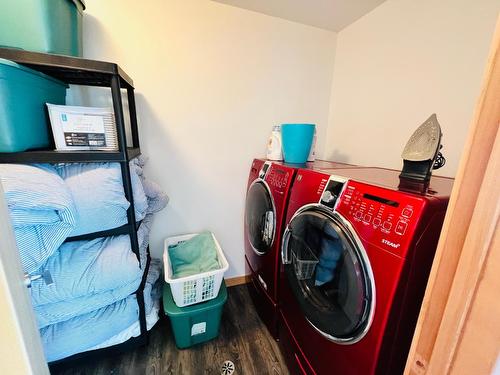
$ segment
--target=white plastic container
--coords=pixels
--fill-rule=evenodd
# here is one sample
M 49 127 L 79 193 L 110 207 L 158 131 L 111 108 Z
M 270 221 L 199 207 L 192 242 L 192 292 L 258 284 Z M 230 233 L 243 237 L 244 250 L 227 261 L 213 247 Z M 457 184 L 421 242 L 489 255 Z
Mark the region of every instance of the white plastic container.
M 47 103 L 51 126 L 54 139 L 57 150 L 97 150 L 114 151 L 118 150 L 118 142 L 115 119 L 112 109 L 108 108 L 85 107 L 73 106 L 55 105 Z
M 220 268 L 216 270 L 211 271 L 189 276 L 177 278 L 173 278 L 173 273 L 168 252 L 168 248 L 181 242 L 188 240 L 197 235 L 196 233 L 170 237 L 165 239 L 163 256 L 165 275 L 165 280 L 170 286 L 175 304 L 180 307 L 188 306 L 198 303 L 207 301 L 217 297 L 225 273 L 229 267 L 229 265 L 219 244 L 212 232 L 213 238 L 217 248 L 217 252 Z
M 317 132 L 315 127 L 313 139 L 309 155 L 307 161 L 310 162 L 314 162 L 316 158 L 315 150 L 316 146 L 317 138 Z
M 268 143 L 266 157 L 268 160 L 281 161 L 283 160 L 282 146 L 281 131 L 281 125 L 277 125 L 273 127 Z

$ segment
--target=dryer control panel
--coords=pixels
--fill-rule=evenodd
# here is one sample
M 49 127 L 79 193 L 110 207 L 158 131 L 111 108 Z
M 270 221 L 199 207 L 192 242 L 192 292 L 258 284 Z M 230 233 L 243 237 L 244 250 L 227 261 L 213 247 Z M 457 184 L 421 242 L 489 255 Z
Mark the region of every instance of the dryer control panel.
M 357 232 L 363 239 L 400 256 L 404 256 L 413 235 L 425 202 L 419 197 L 404 193 L 353 181 L 349 181 L 343 192 L 336 210 L 347 218 Z
M 284 213 L 286 205 L 286 199 L 288 196 L 289 191 L 294 175 L 294 170 L 289 167 L 275 163 L 265 162 L 270 164 L 266 170 L 263 179 L 270 190 L 274 204 L 277 216 L 281 217 Z
M 267 175 L 265 179 L 269 186 L 273 187 L 280 191 L 286 188 L 290 181 L 291 173 L 287 170 L 281 169 L 273 165 Z

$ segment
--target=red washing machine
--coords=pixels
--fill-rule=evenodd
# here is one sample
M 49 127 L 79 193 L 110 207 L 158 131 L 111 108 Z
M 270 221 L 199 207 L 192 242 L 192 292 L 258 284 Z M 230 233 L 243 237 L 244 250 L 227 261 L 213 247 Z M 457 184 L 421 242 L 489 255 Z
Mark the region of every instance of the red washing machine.
M 280 343 L 291 372 L 302 374 L 341 374 L 346 375 L 399 374 L 403 371 L 453 183 L 453 179 L 433 177 L 426 193 L 399 189 L 399 171 L 376 168 L 358 168 L 326 171 L 301 170 L 297 174 L 290 196 L 281 250 L 282 264 L 279 283 L 280 305 Z
M 245 254 L 247 274 L 251 275 L 251 283 L 249 283 L 249 290 L 259 315 L 274 337 L 278 338 L 278 295 L 279 253 L 289 192 L 298 168 L 281 162 L 273 162 L 260 159 L 255 159 L 252 164 L 249 176 L 246 200 L 244 233 L 245 243 Z M 315 164 L 319 167 L 340 168 L 353 167 L 347 164 L 323 161 L 319 161 L 315 163 L 309 163 L 304 168 L 316 169 Z

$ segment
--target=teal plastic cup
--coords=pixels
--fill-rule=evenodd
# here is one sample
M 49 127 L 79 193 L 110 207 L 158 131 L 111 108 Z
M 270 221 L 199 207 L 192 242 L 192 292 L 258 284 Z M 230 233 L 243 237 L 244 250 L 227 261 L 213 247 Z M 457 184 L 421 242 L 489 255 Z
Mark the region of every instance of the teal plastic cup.
M 315 128 L 315 124 L 281 124 L 283 156 L 286 163 L 299 164 L 307 163 L 306 162 L 309 155 L 313 140 Z

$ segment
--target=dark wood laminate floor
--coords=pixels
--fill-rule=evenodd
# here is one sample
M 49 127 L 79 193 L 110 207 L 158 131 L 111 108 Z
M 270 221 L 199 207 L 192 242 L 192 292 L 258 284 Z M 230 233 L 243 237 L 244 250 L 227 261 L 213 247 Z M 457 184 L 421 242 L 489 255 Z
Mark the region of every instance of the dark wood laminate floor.
M 58 375 L 93 374 L 97 375 L 112 374 L 170 374 L 175 375 L 220 374 L 223 362 L 230 359 L 235 365 L 235 375 L 245 374 L 289 374 L 278 346 L 257 315 L 245 285 L 228 288 L 228 300 L 223 312 L 219 337 L 213 340 L 188 349 L 180 350 L 176 348 L 168 317 L 163 317 L 151 331 L 149 345 L 129 352 L 98 360 L 91 363 L 85 363 L 51 372 Z

